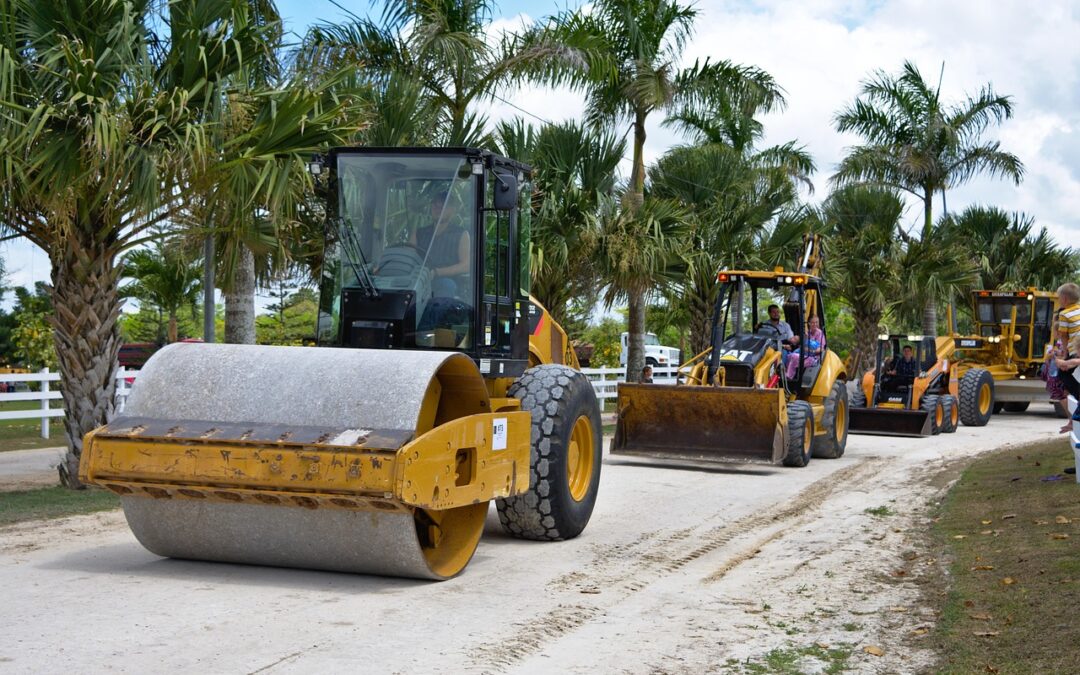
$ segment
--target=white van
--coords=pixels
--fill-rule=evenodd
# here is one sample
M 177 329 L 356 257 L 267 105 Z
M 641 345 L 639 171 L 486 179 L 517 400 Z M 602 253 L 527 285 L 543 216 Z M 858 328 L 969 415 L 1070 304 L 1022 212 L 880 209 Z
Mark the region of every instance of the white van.
M 652 366 L 669 367 L 679 366 L 680 361 L 680 352 L 677 348 L 660 345 L 657 335 L 647 332 L 644 337 L 646 365 Z M 622 332 L 620 340 L 621 345 L 620 358 L 620 365 L 625 367 L 628 359 L 628 332 Z

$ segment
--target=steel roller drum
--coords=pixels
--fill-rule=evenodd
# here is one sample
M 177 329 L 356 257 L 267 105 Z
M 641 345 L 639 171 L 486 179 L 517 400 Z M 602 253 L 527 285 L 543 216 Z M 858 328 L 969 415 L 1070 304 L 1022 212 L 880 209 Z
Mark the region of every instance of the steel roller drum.
M 124 412 L 125 416 L 260 424 L 393 429 L 415 432 L 424 395 L 439 369 L 451 359 L 470 359 L 457 353 L 187 343 L 171 345 L 156 353 L 140 372 Z M 412 513 L 335 510 L 207 501 L 161 500 L 127 495 L 121 499 L 127 520 L 138 541 L 153 553 L 167 557 L 435 579 L 446 578 L 424 556 Z M 457 510 L 469 511 L 458 518 L 460 543 L 470 558 L 481 533 L 487 502 Z

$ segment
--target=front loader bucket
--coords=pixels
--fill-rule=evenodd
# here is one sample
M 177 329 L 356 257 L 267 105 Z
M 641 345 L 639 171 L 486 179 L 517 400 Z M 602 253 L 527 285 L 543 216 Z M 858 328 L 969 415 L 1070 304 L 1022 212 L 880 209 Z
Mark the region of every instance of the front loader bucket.
M 932 423 L 932 416 L 928 411 L 882 408 L 853 408 L 849 412 L 850 417 L 849 432 L 858 434 L 919 437 L 931 435 Z
M 717 462 L 745 462 L 779 464 L 784 454 L 784 427 L 787 422 L 786 404 L 782 390 L 745 388 L 641 384 L 619 384 L 618 389 L 618 419 L 611 452 L 616 454 Z

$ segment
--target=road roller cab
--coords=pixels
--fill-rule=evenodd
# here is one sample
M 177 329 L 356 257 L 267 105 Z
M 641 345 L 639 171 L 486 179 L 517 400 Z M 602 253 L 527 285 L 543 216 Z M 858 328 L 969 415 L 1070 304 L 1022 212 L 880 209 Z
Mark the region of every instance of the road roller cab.
M 601 461 L 599 408 L 591 384 L 580 372 L 564 331 L 528 293 L 529 167 L 480 149 L 336 149 L 315 166 L 328 196 L 317 348 L 175 343 L 157 352 L 138 375 L 124 414 L 86 436 L 80 466 L 81 479 L 119 493 L 132 531 L 149 551 L 172 557 L 442 579 L 457 575 L 470 560 L 481 535 L 489 501 L 495 500 L 502 525 L 511 536 L 556 541 L 577 536 L 589 521 L 598 490 Z

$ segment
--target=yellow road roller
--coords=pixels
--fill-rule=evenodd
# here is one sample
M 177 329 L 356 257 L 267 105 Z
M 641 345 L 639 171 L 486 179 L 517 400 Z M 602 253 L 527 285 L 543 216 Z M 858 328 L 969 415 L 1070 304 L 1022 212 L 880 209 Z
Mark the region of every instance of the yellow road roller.
M 478 545 L 491 499 L 505 531 L 518 538 L 553 541 L 574 538 L 587 526 L 597 495 L 601 466 L 601 428 L 597 401 L 563 330 L 528 292 L 530 168 L 511 159 L 470 148 L 333 149 L 315 168 L 329 196 L 327 236 L 322 266 L 317 348 L 178 343 L 158 351 L 141 370 L 122 415 L 86 436 L 80 467 L 81 479 L 119 494 L 131 531 L 148 550 L 166 557 L 436 579 L 453 577 L 464 569 Z
M 719 291 L 712 319 L 711 346 L 680 367 L 680 385 L 619 383 L 618 392 L 618 416 L 611 454 L 699 461 L 767 463 L 803 468 L 812 457 L 839 458 L 845 451 L 848 432 L 848 399 L 843 362 L 827 346 L 825 330 L 825 315 L 821 296 L 823 284 L 817 273 L 821 265 L 820 239 L 807 235 L 797 271 L 719 271 Z M 820 334 L 809 325 L 819 323 Z

